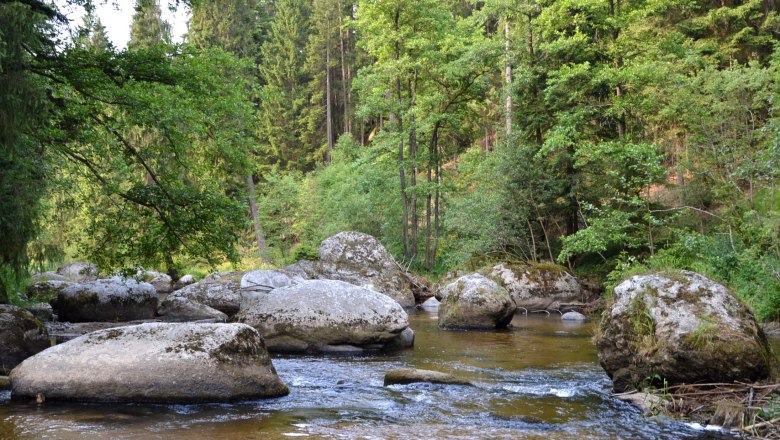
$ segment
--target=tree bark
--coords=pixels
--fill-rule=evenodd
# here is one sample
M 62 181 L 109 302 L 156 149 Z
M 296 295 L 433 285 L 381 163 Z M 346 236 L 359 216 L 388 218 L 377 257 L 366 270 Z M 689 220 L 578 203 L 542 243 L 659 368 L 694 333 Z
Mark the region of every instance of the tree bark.
M 250 174 L 246 176 L 246 181 L 248 193 L 248 198 L 250 207 L 250 211 L 253 223 L 258 248 L 262 261 L 267 264 L 270 264 L 268 253 L 267 245 L 258 212 L 256 191 L 252 175 Z
M 331 44 L 331 40 L 330 36 L 331 32 L 330 27 L 330 21 L 328 18 L 327 26 L 327 30 L 328 35 L 326 39 L 326 63 L 325 67 L 326 85 L 326 130 L 328 153 L 326 163 L 331 163 L 333 148 L 334 144 L 333 135 L 332 104 L 330 72 Z
M 350 105 L 347 91 L 348 87 L 347 76 L 346 55 L 344 38 L 343 33 L 343 7 L 341 7 L 339 15 L 339 33 L 340 55 L 341 69 L 342 89 L 343 111 L 343 133 L 347 133 L 351 132 L 351 124 L 349 116 L 350 110 Z
M 511 94 L 512 78 L 512 72 L 510 56 L 510 30 L 508 17 L 507 17 L 504 24 L 505 42 L 505 77 L 506 87 L 505 110 L 505 119 L 506 129 L 505 127 L 507 138 L 512 134 L 512 98 Z

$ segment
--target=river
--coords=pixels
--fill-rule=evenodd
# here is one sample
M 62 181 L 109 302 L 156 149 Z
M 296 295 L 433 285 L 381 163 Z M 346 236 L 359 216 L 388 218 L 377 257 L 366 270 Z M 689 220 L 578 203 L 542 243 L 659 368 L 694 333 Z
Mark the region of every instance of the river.
M 410 322 L 416 333 L 415 349 L 399 353 L 364 356 L 275 356 L 273 362 L 280 376 L 290 386 L 291 394 L 282 398 L 227 404 L 173 405 L 44 403 L 10 402 L 10 392 L 0 393 L 0 439 L 196 439 L 201 438 L 258 439 L 281 438 L 372 439 L 684 439 L 731 438 L 714 432 L 697 430 L 681 422 L 659 417 L 644 417 L 636 408 L 610 397 L 611 382 L 597 363 L 596 351 L 591 342 L 592 324 L 562 323 L 558 316 L 516 316 L 511 330 L 492 332 L 438 330 L 435 312 L 411 311 Z M 400 366 L 444 371 L 473 381 L 474 387 L 425 384 L 383 386 L 383 372 Z

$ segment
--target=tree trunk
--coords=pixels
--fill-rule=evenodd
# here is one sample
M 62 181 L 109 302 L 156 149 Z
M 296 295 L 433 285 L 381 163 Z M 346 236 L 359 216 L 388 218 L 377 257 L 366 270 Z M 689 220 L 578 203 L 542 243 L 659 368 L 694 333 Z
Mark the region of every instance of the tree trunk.
M 341 73 L 342 84 L 343 116 L 343 133 L 347 133 L 351 132 L 351 125 L 349 116 L 350 108 L 350 102 L 349 104 L 347 89 L 348 89 L 347 76 L 346 56 L 345 45 L 342 26 L 343 28 L 343 6 L 340 10 L 339 19 L 339 37 L 340 51 Z
M 506 84 L 505 113 L 506 134 L 508 138 L 512 132 L 512 98 L 511 94 L 512 80 L 512 73 L 510 55 L 510 30 L 508 16 L 505 20 L 504 32 L 505 34 L 505 80 Z
M 409 146 L 410 150 L 409 153 L 411 162 L 410 169 L 410 187 L 412 190 L 410 197 L 411 223 L 410 250 L 410 259 L 415 260 L 418 254 L 418 243 L 419 219 L 417 205 L 417 195 L 416 191 L 418 170 L 416 165 L 417 149 L 417 140 L 414 116 L 411 116 L 409 126 Z M 412 106 L 414 106 L 415 94 L 411 81 L 408 85 L 409 98 Z
M 332 104 L 330 73 L 331 44 L 330 35 L 330 20 L 328 20 L 327 27 L 328 35 L 326 39 L 326 64 L 325 68 L 326 84 L 326 130 L 328 153 L 326 163 L 330 163 L 334 144 L 333 135 Z
M 250 173 L 246 178 L 247 189 L 251 215 L 255 232 L 258 248 L 262 261 L 267 264 L 270 264 L 267 246 L 263 230 L 261 224 L 258 211 L 257 202 L 257 197 L 254 183 L 252 175 Z
M 433 269 L 434 261 L 434 253 L 432 245 L 432 208 L 433 196 L 430 191 L 433 183 L 433 169 L 437 168 L 436 153 L 438 142 L 438 135 L 440 127 L 440 122 L 435 123 L 428 150 L 428 162 L 426 174 L 428 185 L 428 189 L 426 197 L 426 255 L 425 262 L 426 266 L 429 270 Z

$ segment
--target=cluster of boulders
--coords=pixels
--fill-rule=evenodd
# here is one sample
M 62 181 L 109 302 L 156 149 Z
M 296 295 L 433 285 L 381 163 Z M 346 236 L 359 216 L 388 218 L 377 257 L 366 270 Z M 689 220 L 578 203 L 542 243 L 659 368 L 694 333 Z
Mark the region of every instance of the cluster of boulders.
M 284 269 L 214 273 L 195 283 L 190 277 L 186 285 L 178 285 L 165 274 L 144 270 L 129 278 L 114 275 L 102 279 L 94 263 L 70 263 L 56 271 L 36 275 L 37 283 L 30 287 L 30 295 L 52 298 L 50 302 L 26 310 L 10 305 L 0 306 L 0 375 L 10 373 L 13 396 L 34 398 L 39 393 L 50 399 L 98 401 L 198 402 L 279 396 L 288 392 L 273 368 L 267 352 L 328 352 L 351 353 L 378 350 L 397 350 L 411 347 L 415 339 L 404 308 L 415 305 L 409 277 L 375 238 L 349 231 L 323 241 L 320 261 L 302 262 Z
M 438 309 L 439 326 L 448 329 L 486 329 L 507 327 L 515 313 L 544 312 L 554 311 L 562 313 L 562 319 L 566 321 L 581 321 L 587 318 L 576 310 L 583 308 L 594 294 L 582 288 L 575 277 L 564 268 L 560 266 L 549 264 L 509 262 L 502 262 L 471 273 L 456 272 L 447 275 L 437 288 L 435 297 L 422 304 L 423 309 L 434 310 Z
M 408 348 L 415 342 L 405 309 L 418 302 L 413 281 L 374 237 L 354 232 L 343 232 L 322 242 L 319 261 L 303 261 L 278 270 L 214 273 L 195 283 L 191 278 L 178 285 L 162 274 L 141 270 L 134 279 L 115 276 L 100 279 L 97 267 L 88 263 L 65 264 L 55 273 L 39 274 L 29 293 L 53 298 L 49 304 L 40 304 L 26 309 L 0 304 L 0 375 L 10 374 L 13 396 L 93 401 L 196 402 L 280 396 L 289 392 L 273 368 L 268 352 L 319 353 L 357 353 Z M 650 384 L 747 381 L 767 377 L 771 355 L 766 338 L 751 312 L 723 286 L 694 272 L 679 271 L 636 276 L 618 285 L 594 337 L 602 367 L 613 380 L 616 391 L 624 391 Z M 421 303 L 421 308 L 438 313 L 439 326 L 444 329 L 494 329 L 506 327 L 517 313 L 556 310 L 564 322 L 581 322 L 588 318 L 578 312 L 591 296 L 564 267 L 544 264 L 501 262 L 470 273 L 451 273 L 435 288 L 435 297 Z M 431 371 L 402 369 L 389 372 L 385 384 L 423 383 L 468 384 L 466 380 Z

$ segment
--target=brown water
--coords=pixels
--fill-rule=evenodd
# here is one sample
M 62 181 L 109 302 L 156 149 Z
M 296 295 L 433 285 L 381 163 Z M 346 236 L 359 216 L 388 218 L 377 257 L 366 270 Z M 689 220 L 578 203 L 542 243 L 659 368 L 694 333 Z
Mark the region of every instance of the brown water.
M 416 330 L 415 349 L 396 354 L 353 357 L 278 356 L 273 360 L 279 374 L 292 390 L 288 397 L 228 404 L 190 405 L 91 404 L 33 403 L 11 402 L 9 392 L 0 393 L 0 439 L 197 439 L 201 438 L 256 439 L 303 437 L 337 439 L 638 439 L 721 438 L 719 434 L 695 430 L 684 423 L 662 418 L 644 418 L 638 410 L 609 396 L 611 383 L 597 363 L 596 352 L 590 341 L 592 325 L 562 323 L 558 317 L 516 316 L 511 330 L 499 332 L 441 331 L 436 326 L 436 314 L 422 311 L 410 313 L 411 326 Z M 448 372 L 474 381 L 475 387 L 423 384 L 383 386 L 384 371 L 399 367 L 414 367 Z

